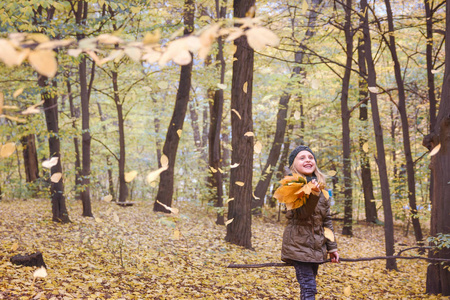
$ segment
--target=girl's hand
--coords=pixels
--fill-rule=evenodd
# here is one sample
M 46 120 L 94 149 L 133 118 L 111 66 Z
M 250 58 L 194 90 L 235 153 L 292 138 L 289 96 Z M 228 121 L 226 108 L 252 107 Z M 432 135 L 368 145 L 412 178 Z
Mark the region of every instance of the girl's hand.
M 314 179 L 310 182 L 313 183 L 315 187 L 311 189 L 314 191 L 319 192 L 320 192 L 320 186 L 316 179 Z
M 337 263 L 341 262 L 339 260 L 339 255 L 337 251 L 335 252 L 329 253 L 331 260 L 332 263 Z

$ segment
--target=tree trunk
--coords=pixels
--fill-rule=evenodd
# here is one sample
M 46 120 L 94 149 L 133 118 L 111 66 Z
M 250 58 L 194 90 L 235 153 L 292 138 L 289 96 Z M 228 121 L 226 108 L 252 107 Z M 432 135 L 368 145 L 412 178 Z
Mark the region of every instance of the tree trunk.
M 377 94 L 373 92 L 370 92 L 370 97 L 372 112 L 372 116 L 374 128 L 377 152 L 377 158 L 379 173 L 381 189 L 383 208 L 384 213 L 385 241 L 386 256 L 394 256 L 394 235 L 393 220 L 388 179 L 387 172 L 383 134 L 378 107 Z M 367 0 L 361 0 L 361 11 L 364 12 L 363 15 L 364 20 L 363 29 L 365 45 L 365 54 L 368 72 L 368 87 L 376 87 L 376 75 L 375 68 L 372 56 L 371 45 L 368 17 L 368 9 Z M 396 260 L 394 259 L 388 259 L 386 262 L 386 269 L 397 269 Z
M 192 64 L 193 66 L 192 60 L 189 64 L 181 67 L 179 86 L 176 97 L 175 106 L 166 136 L 166 138 L 163 149 L 163 153 L 168 157 L 169 163 L 168 169 L 161 173 L 158 191 L 156 200 L 168 206 L 172 206 L 173 189 L 174 181 L 174 170 L 177 150 L 180 138 L 179 134 L 182 130 L 189 100 L 189 95 L 191 86 Z M 194 20 L 194 4 L 193 0 L 185 0 L 185 6 L 184 19 L 185 27 L 184 34 L 187 35 L 193 32 Z M 154 206 L 154 211 L 169 212 L 169 211 L 155 201 Z
M 30 134 L 21 138 L 21 143 L 23 147 L 23 153 L 24 165 L 26 176 L 26 182 L 31 183 L 36 181 L 39 177 L 39 166 L 35 141 L 35 134 Z
M 353 53 L 353 35 L 351 25 L 351 20 L 352 0 L 346 0 L 346 4 L 343 6 L 345 13 L 345 19 L 344 30 L 346 41 L 346 62 L 344 76 L 342 80 L 341 101 L 342 134 L 343 156 L 344 193 L 344 224 L 342 234 L 352 236 L 352 212 L 353 208 L 352 193 L 351 160 L 351 148 L 350 125 L 350 111 L 348 107 L 348 94 L 350 82 Z
M 366 132 L 368 125 L 368 118 L 367 99 L 363 104 L 359 106 L 359 120 L 361 121 L 359 137 L 359 146 L 361 170 L 361 175 L 364 198 L 365 208 L 366 222 L 376 222 L 378 219 L 376 207 L 374 200 L 375 200 L 373 189 L 373 184 L 371 176 L 371 169 L 368 154 L 363 147 L 368 141 Z M 360 73 L 367 77 L 367 73 L 364 52 L 364 40 L 360 38 L 358 40 L 358 64 Z M 361 76 L 359 78 L 359 100 L 360 102 L 367 98 L 368 94 L 366 79 Z
M 114 101 L 116 108 L 118 121 L 119 139 L 119 157 L 118 161 L 119 171 L 119 189 L 118 202 L 126 202 L 128 194 L 128 189 L 127 184 L 125 180 L 125 170 L 126 160 L 125 143 L 124 122 L 123 109 L 123 105 L 121 101 L 119 96 L 118 79 L 118 73 L 112 70 L 112 81 L 113 85 Z
M 403 143 L 405 155 L 408 189 L 408 197 L 411 210 L 411 220 L 413 225 L 416 241 L 419 245 L 423 245 L 423 236 L 417 212 L 416 200 L 415 177 L 414 165 L 411 148 L 408 119 L 406 107 L 406 96 L 404 84 L 401 72 L 401 69 L 397 54 L 395 41 L 393 17 L 392 10 L 390 4 L 390 0 L 385 0 L 389 31 L 389 40 L 388 44 L 394 64 L 394 71 L 398 89 L 398 95 L 399 99 L 398 103 L 398 107 L 401 119 L 403 138 Z
M 233 220 L 227 226 L 227 233 L 225 239 L 228 242 L 251 249 L 251 214 L 252 192 L 253 153 L 254 141 L 253 136 L 245 136 L 245 132 L 253 132 L 252 105 L 253 72 L 254 52 L 249 46 L 245 37 L 241 37 L 235 40 L 236 50 L 234 55 L 231 96 L 232 160 L 232 165 L 238 164 L 238 167 L 231 168 L 230 173 L 230 186 L 229 197 L 235 200 L 228 202 L 228 221 Z M 233 0 L 234 18 L 243 18 L 256 1 Z
M 44 106 L 47 129 L 49 133 L 49 153 L 50 157 L 59 157 L 58 161 L 56 165 L 52 167 L 50 171 L 51 175 L 62 172 L 60 149 L 60 145 L 58 119 L 58 114 L 57 97 L 52 95 L 48 84 L 47 83 L 48 78 L 40 75 L 38 79 L 38 84 L 41 89 L 41 99 L 44 100 L 43 108 Z M 52 220 L 55 222 L 68 223 L 70 221 L 66 206 L 64 192 L 63 177 L 57 182 L 51 182 L 50 190 L 52 202 Z M 56 81 L 53 81 L 53 88 L 56 88 Z
M 283 144 L 286 131 L 287 121 L 287 113 L 291 94 L 285 91 L 279 100 L 275 134 L 267 161 L 262 171 L 261 177 L 256 186 L 254 193 L 255 198 L 253 200 L 252 205 L 252 209 L 261 208 L 265 202 L 266 194 L 272 178 L 273 173 L 280 156 L 281 148 Z M 290 90 L 294 84 L 298 84 L 299 77 L 302 71 L 301 65 L 305 56 L 304 49 L 307 42 L 315 33 L 316 22 L 318 13 L 319 13 L 317 9 L 322 2 L 322 0 L 312 0 L 312 8 L 308 12 L 308 24 L 306 33 L 304 38 L 299 45 L 299 49 L 295 54 L 295 62 L 297 66 L 294 68 L 291 77 L 291 81 L 288 85 L 287 90 Z M 284 169 L 284 164 L 280 168 Z M 258 211 L 252 211 L 254 212 L 259 213 Z
M 79 140 L 77 136 L 78 135 L 74 135 L 73 140 L 74 144 L 75 156 L 75 188 L 76 194 L 75 198 L 78 200 L 81 200 L 81 195 L 80 190 L 82 183 L 81 165 L 79 145 Z M 73 96 L 70 82 L 68 77 L 65 83 L 67 83 L 68 97 L 69 99 L 70 113 L 72 120 L 72 128 L 77 132 L 77 126 L 76 121 L 79 117 L 79 109 L 74 106 Z
M 450 43 L 445 43 L 445 69 L 444 78 L 442 86 L 442 94 L 435 126 L 429 137 L 423 140 L 430 150 L 440 144 L 440 150 L 431 159 L 431 169 L 434 179 L 430 231 L 430 235 L 435 237 L 439 234 L 450 234 L 450 167 L 450 68 Z M 450 296 L 450 277 L 449 264 L 429 264 L 427 272 L 427 277 L 426 292 L 430 294 L 437 294 L 442 293 L 443 296 Z M 446 247 L 437 251 L 429 251 L 429 257 L 434 258 L 445 258 L 450 259 L 450 248 Z M 446 21 L 445 40 L 450 42 L 450 5 L 446 5 Z

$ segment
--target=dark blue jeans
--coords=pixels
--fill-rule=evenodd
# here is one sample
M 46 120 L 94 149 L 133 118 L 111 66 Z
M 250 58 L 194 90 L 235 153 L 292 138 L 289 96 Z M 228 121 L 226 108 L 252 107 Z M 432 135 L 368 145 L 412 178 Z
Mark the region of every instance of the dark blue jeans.
M 300 300 L 314 300 L 317 292 L 316 285 L 316 278 L 318 270 L 319 264 L 315 263 L 311 263 L 299 262 L 295 261 L 294 264 L 297 279 L 300 285 L 301 292 L 300 295 Z

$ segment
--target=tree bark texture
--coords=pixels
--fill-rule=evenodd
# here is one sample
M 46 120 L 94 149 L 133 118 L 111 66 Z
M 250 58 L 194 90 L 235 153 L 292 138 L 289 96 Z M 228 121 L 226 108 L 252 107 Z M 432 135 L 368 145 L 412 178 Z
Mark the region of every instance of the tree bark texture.
M 21 143 L 23 147 L 23 153 L 24 165 L 26 177 L 26 182 L 31 183 L 36 181 L 39 177 L 39 166 L 36 147 L 35 136 L 34 134 L 30 134 L 21 138 Z
M 174 181 L 174 170 L 177 150 L 180 138 L 180 133 L 183 127 L 184 120 L 186 113 L 189 100 L 191 86 L 192 64 L 192 60 L 189 64 L 181 67 L 179 86 L 176 97 L 175 105 L 167 133 L 163 149 L 163 153 L 168 157 L 169 163 L 168 169 L 161 173 L 159 185 L 156 200 L 170 207 L 172 206 L 173 189 Z M 184 34 L 186 35 L 193 32 L 194 20 L 194 4 L 193 0 L 185 0 L 185 6 L 184 19 L 185 27 Z M 154 211 L 164 212 L 168 213 L 169 211 L 155 201 L 154 206 Z
M 75 199 L 81 200 L 80 190 L 82 183 L 81 164 L 79 144 L 79 140 L 76 134 L 73 138 L 75 154 L 75 188 L 76 194 Z M 72 127 L 76 132 L 77 128 L 77 123 L 76 121 L 79 117 L 79 109 L 75 108 L 73 96 L 70 81 L 68 77 L 66 81 L 67 84 L 67 88 L 69 101 L 70 113 L 72 120 Z
M 450 43 L 445 43 L 445 69 L 444 78 L 442 86 L 442 94 L 435 126 L 432 131 L 428 146 L 430 149 L 440 145 L 440 150 L 431 159 L 431 169 L 434 177 L 433 188 L 433 194 L 430 229 L 430 235 L 436 237 L 438 233 L 445 234 L 450 234 L 450 167 L 450 68 Z M 444 296 L 450 296 L 450 278 L 449 263 L 445 264 L 433 264 L 428 266 L 426 290 L 428 294 L 436 294 L 440 293 Z M 450 248 L 445 248 L 435 252 L 430 251 L 429 258 L 443 258 L 450 259 Z M 446 5 L 446 26 L 445 37 L 446 41 L 450 41 L 450 5 Z
M 252 191 L 253 153 L 254 141 L 253 136 L 245 136 L 245 132 L 253 132 L 252 105 L 253 72 L 254 52 L 249 46 L 245 37 L 241 37 L 235 41 L 236 49 L 234 56 L 231 95 L 231 110 L 232 146 L 232 164 L 238 164 L 239 166 L 230 170 L 230 184 L 229 197 L 235 200 L 228 202 L 228 220 L 234 220 L 227 225 L 227 233 L 225 239 L 228 242 L 250 249 L 252 248 L 251 239 L 251 215 Z M 245 15 L 255 3 L 255 1 L 234 0 L 233 6 L 234 10 L 234 18 L 240 18 L 245 17 Z
M 365 103 L 359 106 L 359 118 L 360 122 L 359 143 L 360 160 L 361 170 L 361 176 L 364 198 L 366 222 L 376 222 L 378 219 L 376 207 L 374 200 L 375 200 L 373 189 L 373 183 L 371 175 L 371 170 L 369 157 L 363 146 L 368 142 L 367 134 L 368 120 L 368 110 L 367 108 L 368 98 L 367 81 L 360 75 L 359 82 L 359 100 L 360 102 L 366 99 Z M 360 73 L 367 77 L 367 72 L 364 54 L 364 40 L 360 38 L 358 40 L 358 64 Z
M 291 77 L 292 81 L 288 84 L 287 91 L 283 93 L 279 100 L 275 134 L 269 154 L 265 165 L 262 171 L 261 176 L 256 186 L 254 193 L 254 198 L 252 204 L 252 209 L 258 208 L 262 207 L 265 202 L 265 197 L 278 161 L 282 165 L 280 169 L 284 169 L 284 161 L 279 159 L 282 145 L 283 145 L 286 132 L 287 122 L 287 116 L 290 100 L 292 95 L 289 91 L 294 84 L 299 84 L 299 78 L 303 70 L 300 66 L 302 63 L 305 56 L 304 49 L 307 42 L 315 33 L 316 22 L 319 11 L 318 9 L 323 0 L 312 0 L 312 9 L 308 10 L 308 25 L 305 37 L 298 46 L 299 50 L 295 52 L 295 62 L 297 66 L 294 68 Z
M 342 136 L 343 156 L 344 193 L 344 224 L 342 234 L 352 236 L 352 221 L 353 223 L 352 214 L 353 208 L 351 166 L 351 149 L 350 126 L 350 119 L 351 115 L 348 106 L 348 97 L 351 73 L 353 54 L 353 35 L 351 25 L 351 20 L 352 0 L 346 0 L 346 4 L 342 6 L 345 12 L 345 19 L 344 30 L 346 41 L 346 62 L 344 76 L 342 80 L 341 99 Z
M 379 173 L 381 189 L 383 208 L 384 213 L 385 245 L 386 255 L 391 257 L 394 253 L 394 234 L 393 219 L 388 179 L 382 128 L 381 123 L 376 93 L 370 92 L 370 99 L 372 111 L 372 115 L 377 152 L 377 158 Z M 368 17 L 368 9 L 367 0 L 361 0 L 360 4 L 364 19 L 363 26 L 365 54 L 368 72 L 368 87 L 376 87 L 376 75 L 375 68 L 372 56 L 371 45 Z M 396 259 L 388 259 L 386 262 L 386 269 L 397 269 Z
M 411 220 L 413 225 L 416 241 L 419 245 L 423 243 L 423 236 L 417 212 L 415 181 L 415 173 L 410 142 L 409 126 L 406 105 L 406 94 L 399 61 L 397 53 L 394 32 L 394 24 L 392 10 L 390 4 L 390 0 L 385 0 L 387 14 L 389 33 L 390 31 L 388 44 L 394 64 L 394 71 L 398 89 L 398 107 L 401 119 L 403 141 L 403 145 L 405 154 L 408 190 L 408 196 L 411 213 Z

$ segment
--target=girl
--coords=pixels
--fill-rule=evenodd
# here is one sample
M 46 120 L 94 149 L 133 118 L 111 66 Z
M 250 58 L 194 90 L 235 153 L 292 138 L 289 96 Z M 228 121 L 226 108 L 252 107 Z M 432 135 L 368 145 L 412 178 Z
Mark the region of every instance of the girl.
M 339 263 L 339 255 L 337 249 L 337 244 L 325 238 L 324 233 L 324 226 L 333 230 L 330 214 L 330 205 L 321 191 L 320 185 L 325 185 L 325 175 L 317 168 L 315 156 L 311 149 L 306 146 L 301 145 L 294 149 L 289 157 L 289 166 L 293 174 L 296 173 L 305 176 L 308 182 L 312 181 L 316 185 L 315 192 L 320 193 L 317 197 L 312 192 L 304 205 L 298 208 L 287 211 L 286 216 L 288 220 L 288 224 L 285 229 L 283 236 L 281 259 L 286 262 L 292 264 L 295 268 L 296 276 L 301 288 L 301 300 L 314 300 L 317 292 L 316 287 L 316 280 L 319 264 L 326 260 L 328 251 L 332 262 Z

